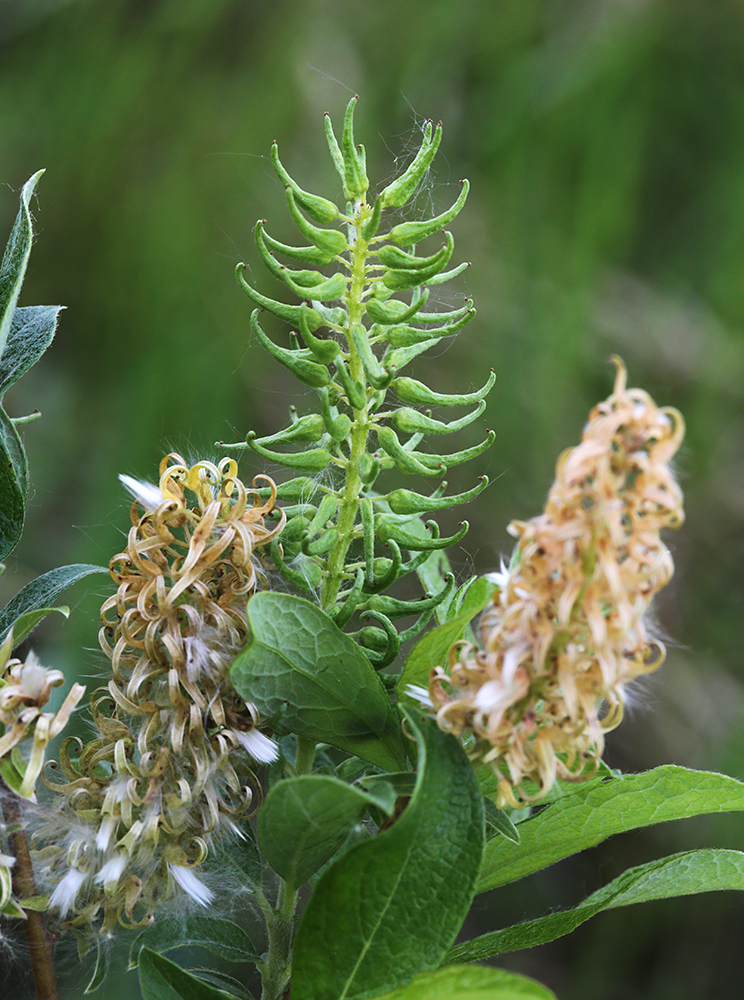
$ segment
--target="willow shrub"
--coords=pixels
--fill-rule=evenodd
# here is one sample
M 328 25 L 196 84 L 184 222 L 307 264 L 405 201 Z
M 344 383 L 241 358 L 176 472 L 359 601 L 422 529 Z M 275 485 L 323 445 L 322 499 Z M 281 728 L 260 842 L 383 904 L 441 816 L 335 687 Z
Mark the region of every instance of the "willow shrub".
M 620 359 L 612 393 L 592 410 L 580 442 L 562 454 L 543 513 L 509 527 L 517 542 L 509 565 L 496 574 L 457 581 L 445 553 L 467 535 L 467 520 L 446 538 L 433 515 L 476 501 L 488 484 L 482 475 L 463 493 L 449 495 L 444 477 L 451 466 L 476 461 L 495 442 L 492 430 L 468 448 L 444 447 L 445 438 L 481 418 L 496 377 L 484 371 L 482 388 L 445 395 L 406 373 L 419 355 L 463 330 L 475 314 L 472 301 L 454 302 L 439 290 L 468 265 L 452 265 L 455 241 L 447 228 L 467 202 L 467 181 L 451 207 L 436 218 L 407 220 L 405 212 L 438 151 L 442 126 L 426 125 L 421 147 L 403 173 L 371 197 L 363 147 L 353 137 L 354 98 L 347 109 L 339 141 L 326 115 L 327 144 L 342 187 L 344 206 L 302 189 L 271 150 L 301 245 L 279 243 L 259 220 L 254 230 L 257 256 L 294 301 L 271 297 L 236 268 L 238 284 L 251 302 L 250 330 L 265 349 L 316 397 L 316 406 L 274 433 L 224 446 L 224 459 L 190 464 L 175 453 L 163 457 L 158 484 L 121 478 L 134 497 L 126 546 L 109 561 L 113 590 L 102 606 L 100 642 L 110 668 L 89 699 L 92 737 L 62 741 L 58 761 L 45 761 L 49 741 L 63 730 L 85 690 L 75 683 L 55 714 L 43 710 L 63 674 L 12 652 L 55 605 L 64 588 L 101 567 L 73 566 L 51 571 L 26 586 L 1 613 L 0 748 L 5 841 L 0 859 L 0 905 L 5 920 L 24 922 L 39 997 L 56 997 L 52 939 L 72 933 L 81 955 L 99 955 L 89 992 L 107 983 L 107 941 L 127 936 L 145 1000 L 207 1000 L 248 995 L 245 985 L 215 970 L 186 971 L 164 954 L 187 945 L 207 947 L 225 962 L 255 963 L 266 999 L 326 1000 L 553 996 L 535 981 L 474 962 L 555 939 L 609 907 L 717 889 L 744 888 L 744 854 L 729 850 L 689 850 L 628 870 L 574 907 L 453 945 L 476 894 L 522 878 L 619 832 L 682 817 L 744 809 L 744 784 L 725 776 L 666 765 L 636 776 L 612 772 L 602 762 L 605 734 L 621 722 L 627 685 L 665 659 L 645 613 L 674 570 L 661 532 L 683 522 L 682 497 L 670 464 L 685 432 L 681 415 L 629 386 Z M 26 183 L 0 274 L 0 393 L 22 376 L 52 342 L 59 309 L 16 306 L 33 239 L 29 203 L 40 174 Z M 18 424 L 0 408 L 0 557 L 12 551 L 22 532 L 29 477 Z M 234 454 L 289 471 L 241 481 Z M 268 315 L 291 328 L 282 345 L 264 329 Z

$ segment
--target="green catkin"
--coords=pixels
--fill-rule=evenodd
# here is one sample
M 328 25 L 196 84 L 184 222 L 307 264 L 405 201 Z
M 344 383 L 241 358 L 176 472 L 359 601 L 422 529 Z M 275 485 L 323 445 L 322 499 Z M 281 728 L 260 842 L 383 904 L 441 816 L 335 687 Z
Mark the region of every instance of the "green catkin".
M 255 305 L 290 324 L 295 350 L 280 346 L 264 332 L 254 311 L 250 325 L 260 344 L 301 382 L 318 391 L 318 412 L 296 418 L 285 431 L 262 438 L 250 433 L 246 445 L 272 462 L 324 477 L 322 482 L 304 477 L 279 486 L 279 497 L 298 506 L 288 509 L 288 526 L 270 548 L 276 567 L 292 585 L 319 590 L 320 605 L 344 628 L 360 613 L 371 613 L 378 621 L 353 633 L 377 668 L 392 662 L 402 637 L 412 638 L 455 587 L 442 550 L 460 540 L 468 529 L 465 521 L 451 537 L 441 537 L 435 522 L 422 523 L 426 513 L 469 501 L 487 486 L 485 477 L 471 490 L 447 498 L 440 487 L 430 496 L 399 488 L 386 495 L 378 490 L 379 476 L 389 469 L 425 478 L 442 477 L 448 466 L 481 454 L 493 442 L 493 431 L 480 444 L 443 456 L 426 449 L 426 436 L 455 433 L 480 416 L 495 378 L 492 374 L 481 389 L 456 395 L 437 392 L 419 381 L 400 375 L 401 369 L 444 337 L 456 334 L 475 316 L 471 300 L 447 312 L 427 312 L 429 288 L 461 272 L 465 264 L 446 271 L 454 250 L 454 238 L 445 231 L 442 246 L 421 252 L 416 246 L 454 220 L 466 201 L 467 181 L 454 204 L 434 219 L 400 223 L 385 231 L 386 210 L 405 207 L 430 168 L 442 138 L 441 125 L 426 124 L 421 147 L 405 171 L 371 199 L 364 150 L 354 140 L 355 97 L 348 103 L 339 142 L 329 116 L 325 117 L 326 139 L 347 203 L 343 216 L 332 201 L 305 191 L 286 171 L 273 144 L 272 162 L 285 188 L 291 216 L 309 246 L 294 247 L 272 239 L 259 221 L 255 234 L 259 254 L 269 271 L 303 302 L 296 306 L 269 298 L 245 281 L 242 264 L 237 270 L 238 282 Z M 422 599 L 401 599 L 383 594 L 409 573 L 440 583 Z M 462 418 L 447 422 L 413 408 L 417 406 L 476 406 Z M 391 620 L 411 616 L 416 621 L 399 634 Z M 311 266 L 296 271 L 281 262 L 282 256 Z M 325 275 L 311 268 L 337 262 L 337 272 Z

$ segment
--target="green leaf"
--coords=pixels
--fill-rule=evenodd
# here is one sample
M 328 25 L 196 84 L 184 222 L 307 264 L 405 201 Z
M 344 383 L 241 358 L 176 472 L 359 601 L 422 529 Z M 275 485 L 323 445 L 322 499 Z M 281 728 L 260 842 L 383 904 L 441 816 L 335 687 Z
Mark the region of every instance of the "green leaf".
M 0 359 L 4 353 L 7 340 L 9 336 L 14 312 L 24 277 L 33 239 L 32 221 L 29 207 L 29 203 L 39 179 L 44 171 L 40 170 L 27 181 L 22 190 L 20 209 L 6 246 L 0 267 Z
M 16 308 L 0 364 L 0 396 L 40 359 L 53 340 L 59 313 L 63 307 L 57 306 L 34 306 Z
M 492 801 L 484 796 L 484 801 L 486 821 L 488 835 L 495 834 L 499 834 L 515 844 L 519 844 L 521 839 L 520 832 L 510 818 L 508 813 L 505 810 L 497 808 Z
M 63 605 L 55 607 L 42 608 L 22 615 L 17 619 L 14 625 L 13 642 L 13 647 L 17 648 L 46 616 L 54 612 L 58 612 L 68 619 L 70 612 L 70 607 Z
M 575 908 L 554 913 L 485 935 L 452 948 L 447 957 L 448 964 L 486 959 L 502 953 L 546 943 L 571 932 L 582 923 L 601 911 L 642 902 L 720 890 L 744 890 L 744 853 L 731 850 L 697 850 L 674 855 L 645 864 L 629 870 L 587 898 Z
M 340 630 L 326 614 L 308 601 L 286 594 L 262 591 L 248 602 L 248 615 L 251 633 L 250 643 L 237 657 L 231 669 L 232 682 L 241 696 L 255 704 L 262 715 L 272 718 L 281 715 L 281 724 L 284 728 L 318 742 L 327 742 L 386 770 L 404 770 L 406 758 L 402 742 L 398 717 L 379 677 L 358 645 Z
M 26 455 L 22 443 L 12 422 L 0 406 L 0 560 L 15 548 L 22 534 L 25 516 L 25 504 L 28 488 L 28 473 Z
M 484 577 L 476 581 L 465 596 L 462 607 L 456 616 L 446 623 L 435 628 L 425 634 L 416 644 L 411 651 L 395 686 L 399 700 L 416 701 L 408 693 L 409 685 L 420 686 L 428 689 L 429 673 L 432 668 L 445 663 L 450 649 L 454 643 L 461 639 L 470 622 L 490 602 L 495 586 Z
M 383 833 L 353 847 L 321 877 L 306 909 L 297 932 L 292 963 L 292 1000 L 354 1000 L 403 986 L 418 973 L 436 968 L 464 920 L 471 902 L 476 868 L 483 849 L 484 827 L 482 799 L 470 765 L 457 739 L 441 732 L 432 720 L 422 720 L 407 712 L 408 721 L 419 743 L 418 781 L 412 799 L 395 823 Z
M 30 632 L 42 617 L 53 610 L 63 611 L 52 606 L 56 598 L 74 583 L 94 573 L 108 573 L 108 568 L 87 564 L 73 564 L 49 571 L 30 582 L 13 598 L 0 613 L 0 644 L 6 638 L 10 630 L 18 623 L 22 623 L 20 630 L 14 631 L 14 644 L 18 645 Z M 36 621 L 32 620 L 34 615 L 39 615 Z
M 338 851 L 354 826 L 358 824 L 370 805 L 380 806 L 379 798 L 367 794 L 361 789 L 329 776 L 305 775 L 282 781 L 271 790 L 258 815 L 258 835 L 259 845 L 272 868 L 294 888 L 299 888 Z
M 555 994 L 546 987 L 536 981 L 509 971 L 475 966 L 452 966 L 429 973 L 424 973 L 416 977 L 404 988 L 380 996 L 378 1000 L 434 1000 L 438 998 L 449 1000 L 555 1000 Z
M 140 984 L 143 1000 L 233 1000 L 231 995 L 206 983 L 187 972 L 174 963 L 143 946 L 140 952 L 138 964 Z
M 136 968 L 142 948 L 159 954 L 185 947 L 202 947 L 228 961 L 241 963 L 257 961 L 257 950 L 244 930 L 233 922 L 225 919 L 194 915 L 185 921 L 165 918 L 156 920 L 154 924 L 135 938 L 131 948 L 129 958 L 129 969 Z
M 478 881 L 479 892 L 516 880 L 594 845 L 615 834 L 657 823 L 717 812 L 744 811 L 744 783 L 723 775 L 692 770 L 672 765 L 665 765 L 646 772 L 577 786 L 572 794 L 563 797 L 519 825 L 521 841 L 519 846 L 498 837 L 487 844 Z
M 212 968 L 195 967 L 191 970 L 201 980 L 209 984 L 219 988 L 223 988 L 232 995 L 233 1000 L 254 1000 L 253 996 L 247 989 L 242 982 L 229 974 Z

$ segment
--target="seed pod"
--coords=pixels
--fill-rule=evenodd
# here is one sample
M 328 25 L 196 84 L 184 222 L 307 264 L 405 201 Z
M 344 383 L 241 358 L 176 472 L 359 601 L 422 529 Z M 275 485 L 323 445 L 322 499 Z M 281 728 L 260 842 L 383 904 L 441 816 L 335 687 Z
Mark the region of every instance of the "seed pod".
M 287 523 L 298 517 L 312 518 L 317 513 L 317 509 L 314 505 L 306 503 L 301 503 L 282 507 L 287 519 Z
M 306 530 L 310 522 L 308 518 L 302 515 L 300 515 L 288 520 L 281 533 L 281 539 L 282 543 L 300 541 Z
M 364 579 L 364 570 L 359 566 L 353 586 L 346 594 L 343 604 L 337 604 L 330 614 L 339 628 L 343 627 L 351 618 L 357 606 L 362 595 Z
M 251 316 L 250 324 L 252 330 L 265 350 L 270 354 L 292 373 L 297 379 L 307 385 L 317 388 L 326 385 L 330 382 L 330 376 L 327 368 L 308 359 L 306 355 L 311 352 L 293 351 L 279 347 L 267 336 L 260 326 L 257 319 L 258 310 L 254 310 Z
M 350 202 L 356 197 L 362 197 L 370 185 L 365 170 L 365 159 L 363 147 L 357 147 L 354 142 L 353 125 L 353 117 L 358 95 L 352 98 L 347 107 L 345 114 L 341 145 L 344 167 L 344 183 L 345 193 L 351 194 Z
M 313 479 L 302 476 L 287 481 L 277 487 L 277 499 L 296 503 L 304 501 L 310 501 L 318 491 L 318 485 Z M 258 490 L 259 496 L 262 496 L 264 491 Z
M 443 284 L 458 276 L 471 266 L 470 262 L 464 262 L 452 269 L 430 277 L 427 281 L 428 286 L 434 286 Z
M 348 190 L 345 183 L 345 170 L 344 159 L 339 145 L 334 132 L 330 115 L 326 112 L 324 116 L 324 125 L 328 147 L 334 166 L 342 181 L 344 197 L 348 203 L 354 199 Z
M 376 428 L 379 443 L 382 448 L 394 461 L 400 471 L 410 474 L 416 474 L 429 477 L 442 475 L 447 470 L 442 466 L 432 469 L 421 461 L 420 457 L 403 448 L 393 428 L 381 426 Z
M 357 460 L 357 468 L 362 482 L 365 486 L 369 487 L 373 484 L 380 472 L 380 460 L 366 452 Z
M 366 304 L 366 313 L 374 323 L 383 326 L 404 323 L 412 319 L 422 309 L 428 298 L 428 291 L 424 290 L 422 295 L 409 306 L 395 299 L 384 301 L 374 297 L 370 298 Z M 417 320 L 423 322 L 425 320 Z
M 350 638 L 354 639 L 366 649 L 370 649 L 379 652 L 383 652 L 387 650 L 389 644 L 387 634 L 384 630 L 375 627 L 367 626 L 355 633 L 348 633 Z
M 397 656 L 400 648 L 400 639 L 397 630 L 388 617 L 380 612 L 368 609 L 363 616 L 366 620 L 370 618 L 379 622 L 383 629 L 366 628 L 361 630 L 360 640 L 364 634 L 377 633 L 370 636 L 371 642 L 364 644 L 369 650 L 370 646 L 378 655 L 375 659 L 374 664 L 376 670 L 380 670 L 392 663 Z M 384 642 L 383 648 L 379 643 L 379 632 Z
M 247 442 L 253 451 L 272 461 L 290 468 L 303 469 L 316 473 L 324 470 L 331 461 L 331 456 L 329 452 L 322 448 L 309 449 L 303 452 L 277 452 L 266 448 L 257 442 L 254 431 L 250 431 L 247 437 Z
M 442 126 L 440 121 L 432 138 L 432 124 L 430 120 L 426 125 L 422 144 L 414 159 L 404 173 L 389 184 L 381 193 L 381 197 L 386 207 L 402 207 L 412 196 L 436 155 L 442 137 Z
M 304 555 L 298 556 L 295 561 L 295 567 L 289 567 L 284 561 L 279 542 L 275 539 L 271 544 L 271 557 L 282 576 L 295 586 L 308 591 L 314 591 L 319 587 L 322 577 L 322 568 L 311 558 Z
M 448 407 L 450 406 L 467 405 L 478 402 L 488 394 L 496 381 L 495 373 L 492 369 L 487 382 L 480 390 L 464 394 L 446 394 L 434 392 L 421 382 L 407 377 L 396 378 L 391 385 L 401 402 L 416 405 L 436 405 Z
M 387 267 L 408 270 L 425 270 L 441 263 L 442 251 L 451 241 L 452 249 L 454 248 L 454 241 L 451 235 L 447 231 L 445 243 L 442 248 L 435 253 L 425 257 L 419 257 L 414 253 L 409 253 L 394 245 L 386 245 L 380 248 L 378 255 L 381 264 Z
M 429 497 L 403 489 L 397 489 L 390 493 L 387 498 L 390 509 L 393 513 L 406 515 L 419 514 L 426 511 L 444 510 L 456 505 L 468 502 L 481 493 L 488 485 L 489 481 L 487 476 L 481 476 L 477 486 L 468 491 L 446 497 L 442 497 L 439 490 Z
M 254 239 L 261 258 L 268 270 L 278 279 L 286 282 L 289 274 L 295 284 L 300 286 L 304 289 L 310 289 L 326 280 L 324 276 L 315 270 L 304 270 L 298 271 L 289 269 L 275 259 L 265 241 L 262 220 L 258 220 L 254 228 Z
M 299 320 L 300 306 L 288 304 L 276 301 L 262 294 L 247 283 L 242 273 L 246 266 L 243 262 L 236 267 L 236 277 L 239 285 L 257 306 L 278 317 L 297 326 Z M 307 322 L 311 330 L 316 330 L 321 324 L 321 318 L 312 308 L 308 313 Z M 302 297 L 308 297 L 305 290 Z
M 340 230 L 332 229 L 319 229 L 306 220 L 297 207 L 291 188 L 286 188 L 286 197 L 293 220 L 302 234 L 320 250 L 329 254 L 333 253 L 334 257 L 344 251 L 347 247 L 347 239 Z
M 339 500 L 332 494 L 326 494 L 321 501 L 317 511 L 313 519 L 308 526 L 308 533 L 311 538 L 323 530 L 326 524 L 334 515 L 338 508 Z
M 375 201 L 372 213 L 367 220 L 363 223 L 361 233 L 364 240 L 369 242 L 376 234 L 380 224 L 382 207 L 383 205 L 382 199 L 379 195 Z
M 385 541 L 394 541 L 399 545 L 411 551 L 430 551 L 446 548 L 460 541 L 465 535 L 469 529 L 468 521 L 462 521 L 456 534 L 447 538 L 438 537 L 438 525 L 433 521 L 427 521 L 427 527 L 436 529 L 437 534 L 427 538 L 423 538 L 406 531 L 404 527 L 389 521 L 380 518 L 377 533 L 379 539 Z
M 306 346 L 321 364 L 328 365 L 338 354 L 340 349 L 338 343 L 331 339 L 317 338 L 313 334 L 308 323 L 308 315 L 311 311 L 307 304 L 303 303 L 300 308 L 299 319 L 299 328 L 301 336 Z
M 392 347 L 406 347 L 426 343 L 457 334 L 476 316 L 476 309 L 470 309 L 458 320 L 440 327 L 418 329 L 408 326 L 394 326 L 388 332 L 387 338 Z
M 289 175 L 279 159 L 277 142 L 273 141 L 271 149 L 271 156 L 274 167 L 278 175 L 285 185 L 290 187 L 296 201 L 314 221 L 324 225 L 336 220 L 339 215 L 337 206 L 327 199 L 309 193 L 300 188 Z
M 427 221 L 402 223 L 392 229 L 388 238 L 400 246 L 410 246 L 417 243 L 441 229 L 455 218 L 464 205 L 469 189 L 469 184 L 468 180 L 463 180 L 461 193 L 451 208 L 439 216 Z
M 336 301 L 343 298 L 347 292 L 348 279 L 345 274 L 339 272 L 311 287 L 304 287 L 293 279 L 291 269 L 284 268 L 281 274 L 282 279 L 296 295 L 321 302 Z
M 274 444 L 294 442 L 309 443 L 318 441 L 325 432 L 325 426 L 321 414 L 308 414 L 298 419 L 285 429 L 272 435 L 257 438 L 257 442 L 265 446 Z
M 446 240 L 440 251 L 434 255 L 430 264 L 424 267 L 392 268 L 386 271 L 383 276 L 383 284 L 388 288 L 397 291 L 413 288 L 428 281 L 436 276 L 449 261 L 454 249 L 454 240 L 448 231 L 445 235 Z
M 396 371 L 399 371 L 419 355 L 430 349 L 440 338 L 433 340 L 403 348 L 398 348 L 386 351 L 382 360 L 385 366 Z
M 303 537 L 301 545 L 303 553 L 313 556 L 320 556 L 325 555 L 335 546 L 338 541 L 339 535 L 338 531 L 335 527 L 331 527 L 318 538 L 314 540 L 310 540 L 309 536 Z
M 487 449 L 491 447 L 497 437 L 493 430 L 488 430 L 486 438 L 480 444 L 455 452 L 446 454 L 439 456 L 447 468 L 449 468 L 469 461 L 484 453 Z
M 427 325 L 431 325 L 442 322 L 447 323 L 452 322 L 459 319 L 466 314 L 469 310 L 473 308 L 473 300 L 468 298 L 460 308 L 446 312 L 427 312 L 418 314 L 414 322 Z
M 392 558 L 374 559 L 373 564 L 373 582 L 365 585 L 365 591 L 369 593 L 381 592 L 385 590 L 395 582 L 401 574 L 402 558 L 400 547 L 392 540 L 385 544 L 392 554 Z
M 409 407 L 402 407 L 392 413 L 391 422 L 399 431 L 409 434 L 417 433 L 432 434 L 450 434 L 462 429 L 467 426 L 480 416 L 486 407 L 486 400 L 481 400 L 476 409 L 458 419 L 447 423 L 437 420 Z
M 350 418 L 345 414 L 338 414 L 337 410 L 333 413 L 329 399 L 329 393 L 327 389 L 323 389 L 319 391 L 321 407 L 321 415 L 322 421 L 327 431 L 335 441 L 341 441 L 347 438 L 351 425 Z
M 364 551 L 366 586 L 374 585 L 375 580 L 374 563 L 375 512 L 371 498 L 362 498 L 359 507 L 362 524 L 363 547 Z
M 351 339 L 356 349 L 367 377 L 372 386 L 377 389 L 387 388 L 394 376 L 394 370 L 386 370 L 381 367 L 370 346 L 368 333 L 362 324 L 356 323 L 351 326 L 350 333 Z
M 421 600 L 405 601 L 393 598 L 386 595 L 374 595 L 368 600 L 366 609 L 380 612 L 389 618 L 394 619 L 429 611 L 443 602 L 451 593 L 454 587 L 455 581 L 454 574 L 448 573 L 446 579 L 444 587 L 436 594 Z
M 306 263 L 324 266 L 333 262 L 338 255 L 334 252 L 322 251 L 316 246 L 296 247 L 282 243 L 269 235 L 264 228 L 263 237 L 266 243 L 271 250 Z
M 338 375 L 349 403 L 354 410 L 358 411 L 362 410 L 366 406 L 367 398 L 364 386 L 360 383 L 353 379 L 345 362 L 341 359 L 337 357 L 335 364 Z

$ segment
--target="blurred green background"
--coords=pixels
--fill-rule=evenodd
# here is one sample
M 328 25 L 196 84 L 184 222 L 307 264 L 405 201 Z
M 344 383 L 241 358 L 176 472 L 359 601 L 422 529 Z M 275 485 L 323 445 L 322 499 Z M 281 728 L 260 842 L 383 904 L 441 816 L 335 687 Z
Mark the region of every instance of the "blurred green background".
M 468 175 L 472 196 L 453 228 L 459 258 L 474 262 L 449 295 L 473 295 L 479 316 L 455 342 L 410 372 L 445 392 L 479 386 L 492 366 L 499 375 L 484 424 L 496 428 L 499 440 L 482 466 L 465 466 L 451 482 L 464 489 L 484 470 L 496 481 L 466 512 L 473 526 L 458 567 L 486 573 L 510 550 L 507 522 L 539 512 L 560 450 L 576 442 L 587 412 L 611 387 L 610 352 L 625 357 L 631 382 L 685 413 L 689 433 L 677 463 L 687 500 L 687 524 L 671 541 L 678 571 L 657 609 L 659 630 L 671 640 L 667 664 L 647 684 L 624 726 L 609 739 L 608 761 L 631 771 L 670 761 L 744 776 L 744 597 L 744 8 L 738 0 L 320 0 L 292 3 L 280 0 L 0 0 L 0 234 L 10 231 L 23 181 L 44 166 L 36 210 L 38 233 L 21 304 L 66 304 L 53 349 L 6 398 L 12 416 L 40 407 L 45 418 L 25 429 L 34 488 L 25 536 L 0 583 L 4 601 L 34 575 L 73 560 L 105 563 L 122 545 L 129 509 L 116 473 L 156 479 L 158 460 L 171 447 L 197 458 L 216 454 L 214 443 L 283 427 L 297 388 L 248 336 L 249 302 L 234 285 L 233 266 L 245 259 L 263 291 L 282 294 L 257 268 L 251 229 L 264 216 L 274 237 L 293 242 L 282 192 L 267 155 L 276 137 L 285 163 L 303 186 L 335 198 L 340 194 L 321 131 L 324 110 L 339 120 L 349 96 L 360 93 L 356 127 L 378 187 L 412 154 L 427 117 L 445 123 L 443 148 L 417 208 L 444 210 Z M 502 964 L 542 979 L 564 1000 L 739 998 L 743 973 L 744 904 L 736 894 L 718 894 L 612 912 L 553 945 L 505 957 Z M 630 865 L 692 846 L 742 846 L 744 823 L 730 817 L 670 825 L 623 838 L 478 902 L 469 931 L 485 930 L 576 901 Z M 104 577 L 71 593 L 72 619 L 49 621 L 33 640 L 45 663 L 86 679 L 105 668 L 97 643 L 97 607 L 108 588 Z M 25 995 L 18 960 L 3 954 L 12 997 Z M 76 958 L 63 960 L 66 995 L 77 996 Z M 111 997 L 138 996 L 131 974 L 109 987 Z M 244 477 L 261 468 L 242 460 Z

